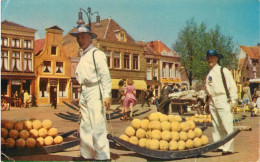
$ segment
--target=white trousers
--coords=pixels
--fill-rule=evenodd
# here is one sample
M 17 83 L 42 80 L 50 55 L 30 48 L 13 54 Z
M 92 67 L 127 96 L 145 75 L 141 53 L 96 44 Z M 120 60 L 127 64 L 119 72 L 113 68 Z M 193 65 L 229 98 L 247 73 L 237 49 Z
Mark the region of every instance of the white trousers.
M 98 86 L 88 87 L 82 86 L 82 90 L 80 98 L 80 102 L 81 112 L 82 117 L 80 125 L 80 137 L 81 141 L 80 146 L 80 150 L 81 156 L 82 156 L 87 159 L 92 159 L 101 160 L 110 159 L 109 142 L 107 138 L 106 122 L 105 121 L 104 115 L 102 113 L 102 104 L 100 98 L 100 94 Z
M 213 132 L 213 138 L 214 142 L 221 140 L 227 136 L 229 134 L 233 132 L 233 115 L 231 111 L 231 106 L 227 99 L 226 95 L 219 95 L 221 96 L 213 97 L 213 99 L 210 99 L 210 111 L 212 116 Z M 220 147 L 219 149 L 223 149 L 223 151 L 228 151 L 233 152 L 234 150 L 234 138 L 227 143 Z

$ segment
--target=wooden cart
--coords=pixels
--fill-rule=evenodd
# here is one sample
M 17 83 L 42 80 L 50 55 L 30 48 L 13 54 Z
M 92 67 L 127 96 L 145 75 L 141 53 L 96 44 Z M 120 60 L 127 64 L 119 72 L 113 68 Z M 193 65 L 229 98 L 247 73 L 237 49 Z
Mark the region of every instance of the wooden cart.
M 173 112 L 177 112 L 181 115 L 183 115 L 186 111 L 187 113 L 187 108 L 188 106 L 193 104 L 197 102 L 195 100 L 181 99 L 172 99 L 171 102 L 171 106 L 169 106 L 169 113 Z

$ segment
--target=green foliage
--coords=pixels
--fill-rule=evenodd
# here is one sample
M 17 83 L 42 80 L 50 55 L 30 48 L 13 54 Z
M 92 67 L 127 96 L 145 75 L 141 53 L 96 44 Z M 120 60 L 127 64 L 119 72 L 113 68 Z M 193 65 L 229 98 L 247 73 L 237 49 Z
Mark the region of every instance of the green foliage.
M 234 47 L 233 40 L 232 42 L 232 37 L 227 36 L 223 36 L 220 31 L 220 27 L 218 25 L 213 29 L 208 30 L 206 24 L 202 22 L 200 25 L 197 25 L 193 18 L 186 22 L 186 24 L 183 29 L 179 32 L 177 41 L 173 46 L 174 51 L 175 51 L 180 55 L 181 61 L 184 66 L 188 76 L 190 84 L 191 85 L 192 80 L 195 79 L 201 80 L 205 78 L 209 70 L 209 68 L 206 63 L 205 59 L 203 59 L 206 55 L 206 51 L 210 49 L 215 49 L 219 53 L 224 54 L 224 59 L 220 61 L 221 65 L 229 68 L 232 60 L 232 51 Z

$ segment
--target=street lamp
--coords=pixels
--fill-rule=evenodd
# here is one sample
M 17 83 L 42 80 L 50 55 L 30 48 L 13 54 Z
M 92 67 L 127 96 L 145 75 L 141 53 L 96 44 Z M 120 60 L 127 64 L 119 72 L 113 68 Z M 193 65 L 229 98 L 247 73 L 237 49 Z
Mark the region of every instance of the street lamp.
M 97 24 L 96 25 L 98 28 L 100 25 L 100 17 L 98 12 L 93 12 L 92 14 L 91 9 L 92 8 L 88 7 L 87 11 L 81 8 L 80 9 L 79 13 L 78 14 L 78 18 L 79 18 L 77 22 L 78 25 L 83 24 L 85 24 L 84 19 L 83 21 L 82 11 L 86 14 L 88 19 L 88 23 L 91 30 L 91 16 L 95 14 L 97 14 L 96 19 Z

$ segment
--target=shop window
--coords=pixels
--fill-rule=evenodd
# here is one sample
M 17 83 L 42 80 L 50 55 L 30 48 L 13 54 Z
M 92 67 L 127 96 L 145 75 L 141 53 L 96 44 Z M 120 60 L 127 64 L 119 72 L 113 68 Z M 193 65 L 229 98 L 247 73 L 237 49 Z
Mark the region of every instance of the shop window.
M 64 62 L 56 62 L 56 70 L 55 68 L 56 72 L 57 73 L 63 73 L 64 72 L 63 63 Z
M 120 68 L 120 53 L 115 53 L 113 54 L 114 60 L 114 68 Z
M 1 46 L 6 47 L 8 47 L 8 38 L 4 37 L 2 37 L 1 40 Z
M 13 71 L 20 71 L 21 70 L 20 67 L 20 52 L 12 52 L 12 65 L 11 66 Z
M 32 70 L 32 54 L 30 53 L 24 53 L 24 71 L 29 72 L 33 71 Z
M 146 63 L 149 64 L 151 63 L 151 59 L 146 59 Z
M 112 98 L 118 98 L 118 95 L 119 91 L 117 90 L 112 89 Z
M 157 60 L 155 59 L 153 59 L 153 64 L 157 64 Z
M 1 54 L 1 70 L 4 71 L 9 70 L 9 69 L 8 66 L 9 68 L 8 61 L 8 52 L 6 51 L 2 51 Z
M 59 97 L 67 97 L 67 80 L 65 79 L 59 79 Z
M 51 61 L 43 61 L 43 72 L 46 73 L 51 73 Z
M 20 39 L 12 39 L 12 47 L 19 48 L 20 48 Z
M 79 99 L 80 95 L 80 88 L 77 87 L 73 87 L 73 99 Z
M 152 78 L 151 67 L 147 67 L 147 80 L 152 80 Z
M 1 79 L 1 95 L 7 95 L 7 89 L 9 80 L 7 80 Z
M 48 83 L 48 79 L 44 78 L 41 78 L 39 83 L 40 85 L 39 84 L 40 90 L 39 97 L 48 97 L 48 93 L 47 89 L 48 85 L 47 87 Z
M 130 64 L 129 66 L 130 62 L 129 54 L 124 54 L 124 68 L 126 69 L 130 69 Z
M 56 46 L 52 46 L 51 49 L 51 55 L 56 55 Z
M 138 66 L 139 62 L 138 59 L 138 55 L 133 55 L 133 68 L 134 70 L 138 70 Z

